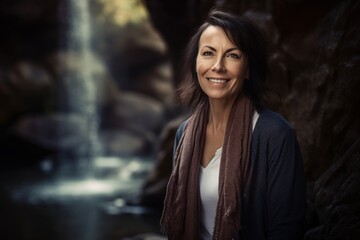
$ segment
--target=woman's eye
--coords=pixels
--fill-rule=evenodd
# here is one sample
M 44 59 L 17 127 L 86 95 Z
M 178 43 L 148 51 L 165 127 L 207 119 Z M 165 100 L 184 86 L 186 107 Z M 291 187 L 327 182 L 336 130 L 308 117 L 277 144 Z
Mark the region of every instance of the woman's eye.
M 230 53 L 229 52 L 228 57 L 238 59 L 240 58 L 240 55 L 235 53 Z
M 212 56 L 213 55 L 212 52 L 208 51 L 204 51 L 206 52 L 203 52 L 203 56 Z

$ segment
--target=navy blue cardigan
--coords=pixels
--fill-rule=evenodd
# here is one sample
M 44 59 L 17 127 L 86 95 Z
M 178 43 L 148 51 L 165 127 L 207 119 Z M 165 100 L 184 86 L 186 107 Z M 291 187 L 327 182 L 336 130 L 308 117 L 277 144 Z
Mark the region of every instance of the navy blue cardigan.
M 304 233 L 304 224 L 306 201 L 304 172 L 302 159 L 300 149 L 292 126 L 280 115 L 267 109 L 260 111 L 252 136 L 251 143 L 251 152 L 247 182 L 243 191 L 243 202 L 241 215 L 242 221 L 241 229 L 237 237 L 241 240 L 298 240 L 303 239 Z M 174 151 L 185 129 L 187 121 L 184 121 L 178 128 L 175 139 Z

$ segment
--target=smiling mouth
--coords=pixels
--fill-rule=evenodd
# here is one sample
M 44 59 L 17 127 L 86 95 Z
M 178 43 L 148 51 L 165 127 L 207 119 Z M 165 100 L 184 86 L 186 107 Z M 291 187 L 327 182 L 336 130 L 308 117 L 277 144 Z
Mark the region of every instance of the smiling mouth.
M 229 79 L 220 79 L 212 78 L 208 78 L 206 79 L 212 83 L 221 84 L 225 83 L 229 81 Z

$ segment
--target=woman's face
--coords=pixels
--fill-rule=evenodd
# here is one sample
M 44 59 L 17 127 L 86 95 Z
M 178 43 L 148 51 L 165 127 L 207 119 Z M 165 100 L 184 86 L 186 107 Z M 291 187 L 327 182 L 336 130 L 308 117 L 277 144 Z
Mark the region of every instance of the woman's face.
M 199 49 L 196 61 L 196 70 L 199 83 L 205 94 L 212 100 L 232 100 L 242 90 L 245 77 L 248 77 L 248 73 L 247 60 L 238 47 L 231 42 L 222 28 L 215 26 L 210 26 L 204 30 L 199 40 Z

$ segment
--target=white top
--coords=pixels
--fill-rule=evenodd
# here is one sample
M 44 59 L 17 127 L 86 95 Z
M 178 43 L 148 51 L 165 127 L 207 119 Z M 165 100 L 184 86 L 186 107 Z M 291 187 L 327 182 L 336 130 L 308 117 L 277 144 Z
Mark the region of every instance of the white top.
M 200 187 L 201 213 L 202 222 L 200 230 L 200 236 L 202 240 L 211 240 L 215 221 L 217 204 L 218 200 L 218 193 L 219 173 L 221 156 L 222 152 L 222 148 L 219 148 L 212 159 L 206 167 L 201 166 L 199 175 Z M 254 130 L 259 115 L 255 110 L 253 118 L 252 129 Z

